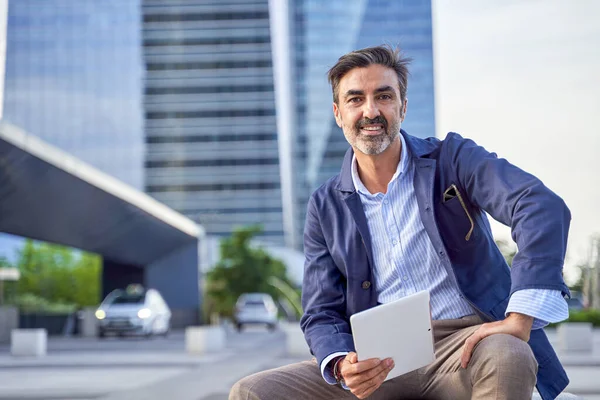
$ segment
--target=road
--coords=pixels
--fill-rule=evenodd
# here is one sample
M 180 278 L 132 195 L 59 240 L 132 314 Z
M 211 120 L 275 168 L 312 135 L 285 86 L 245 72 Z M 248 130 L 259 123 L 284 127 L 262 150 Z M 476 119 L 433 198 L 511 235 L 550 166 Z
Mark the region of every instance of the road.
M 227 330 L 227 344 L 225 350 L 200 356 L 185 353 L 184 332 L 175 332 L 167 338 L 110 338 L 102 340 L 93 338 L 50 338 L 48 344 L 48 355 L 40 358 L 15 358 L 10 356 L 8 345 L 0 345 L 0 400 L 138 400 L 227 400 L 228 391 L 235 381 L 254 372 L 310 358 L 308 353 L 303 357 L 289 358 L 285 356 L 285 337 L 282 331 L 269 332 L 261 328 L 248 328 L 243 333 Z M 588 400 L 600 400 L 600 330 L 595 331 L 593 354 L 570 354 L 560 355 L 571 380 L 568 391 L 578 394 Z M 551 332 L 550 339 L 555 342 L 556 334 Z
M 108 338 L 103 340 L 92 338 L 49 338 L 47 357 L 16 359 L 10 356 L 8 345 L 0 346 L 0 399 L 23 400 L 59 399 L 64 400 L 102 399 L 107 400 L 164 399 L 217 400 L 226 399 L 229 389 L 238 378 L 254 372 L 301 360 L 282 357 L 284 350 L 284 335 L 281 331 L 269 332 L 260 328 L 250 328 L 241 333 L 228 330 L 226 350 L 197 357 L 185 353 L 184 332 L 175 332 L 167 338 Z

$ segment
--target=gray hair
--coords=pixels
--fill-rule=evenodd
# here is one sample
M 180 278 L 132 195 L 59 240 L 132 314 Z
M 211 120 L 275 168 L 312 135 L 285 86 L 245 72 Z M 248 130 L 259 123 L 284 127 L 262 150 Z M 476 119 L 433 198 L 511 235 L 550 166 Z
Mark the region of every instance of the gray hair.
M 355 68 L 364 68 L 376 64 L 391 68 L 397 73 L 401 100 L 403 103 L 406 97 L 408 78 L 408 65 L 411 61 L 411 59 L 402 55 L 400 48 L 393 48 L 387 45 L 371 47 L 353 51 L 340 57 L 338 61 L 328 72 L 328 80 L 332 87 L 333 97 L 333 102 L 338 103 L 339 95 L 339 84 L 342 78 L 350 71 Z

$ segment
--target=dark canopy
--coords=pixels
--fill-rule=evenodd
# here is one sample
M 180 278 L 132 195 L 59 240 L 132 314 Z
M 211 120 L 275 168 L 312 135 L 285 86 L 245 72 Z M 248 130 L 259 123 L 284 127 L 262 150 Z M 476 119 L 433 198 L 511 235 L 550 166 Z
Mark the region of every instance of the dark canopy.
M 0 231 L 12 234 L 69 246 L 96 253 L 123 264 L 145 266 L 183 246 L 197 243 L 202 231 L 198 225 L 143 193 L 109 176 L 11 125 L 0 123 Z

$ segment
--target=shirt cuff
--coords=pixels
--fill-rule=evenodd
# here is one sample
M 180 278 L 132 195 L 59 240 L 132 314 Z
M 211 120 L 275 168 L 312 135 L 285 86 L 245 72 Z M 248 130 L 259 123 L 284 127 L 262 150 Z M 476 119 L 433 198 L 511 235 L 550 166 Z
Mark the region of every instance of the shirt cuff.
M 321 364 L 321 372 L 322 376 L 327 383 L 331 385 L 338 384 L 333 374 L 333 366 L 329 366 L 330 361 L 337 357 L 342 356 L 346 356 L 349 352 L 337 352 L 331 354 L 325 358 Z
M 554 323 L 562 321 L 568 318 L 569 314 L 568 305 L 560 290 L 544 289 L 525 289 L 514 292 L 509 301 L 505 314 L 505 316 L 512 312 L 524 314 L 535 318 L 531 329 L 541 329 L 549 323 Z

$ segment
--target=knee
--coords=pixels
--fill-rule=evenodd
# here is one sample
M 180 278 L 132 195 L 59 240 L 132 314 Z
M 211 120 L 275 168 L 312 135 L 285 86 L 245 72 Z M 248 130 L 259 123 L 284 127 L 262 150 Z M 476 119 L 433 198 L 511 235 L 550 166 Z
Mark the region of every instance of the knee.
M 531 377 L 534 381 L 537 374 L 538 364 L 529 345 L 525 342 L 509 334 L 496 334 L 484 338 L 474 350 L 478 355 L 481 360 L 481 364 L 487 368 L 492 368 L 498 373 L 507 372 L 511 374 L 518 372 L 523 377 L 527 376 Z
M 269 392 L 273 382 L 272 381 L 270 371 L 263 371 L 246 377 L 235 383 L 232 387 L 229 394 L 229 400 L 258 400 L 273 397 Z
M 254 384 L 252 375 L 240 380 L 233 385 L 230 391 L 229 396 L 229 400 L 244 400 L 257 399 L 258 397 L 252 392 Z

